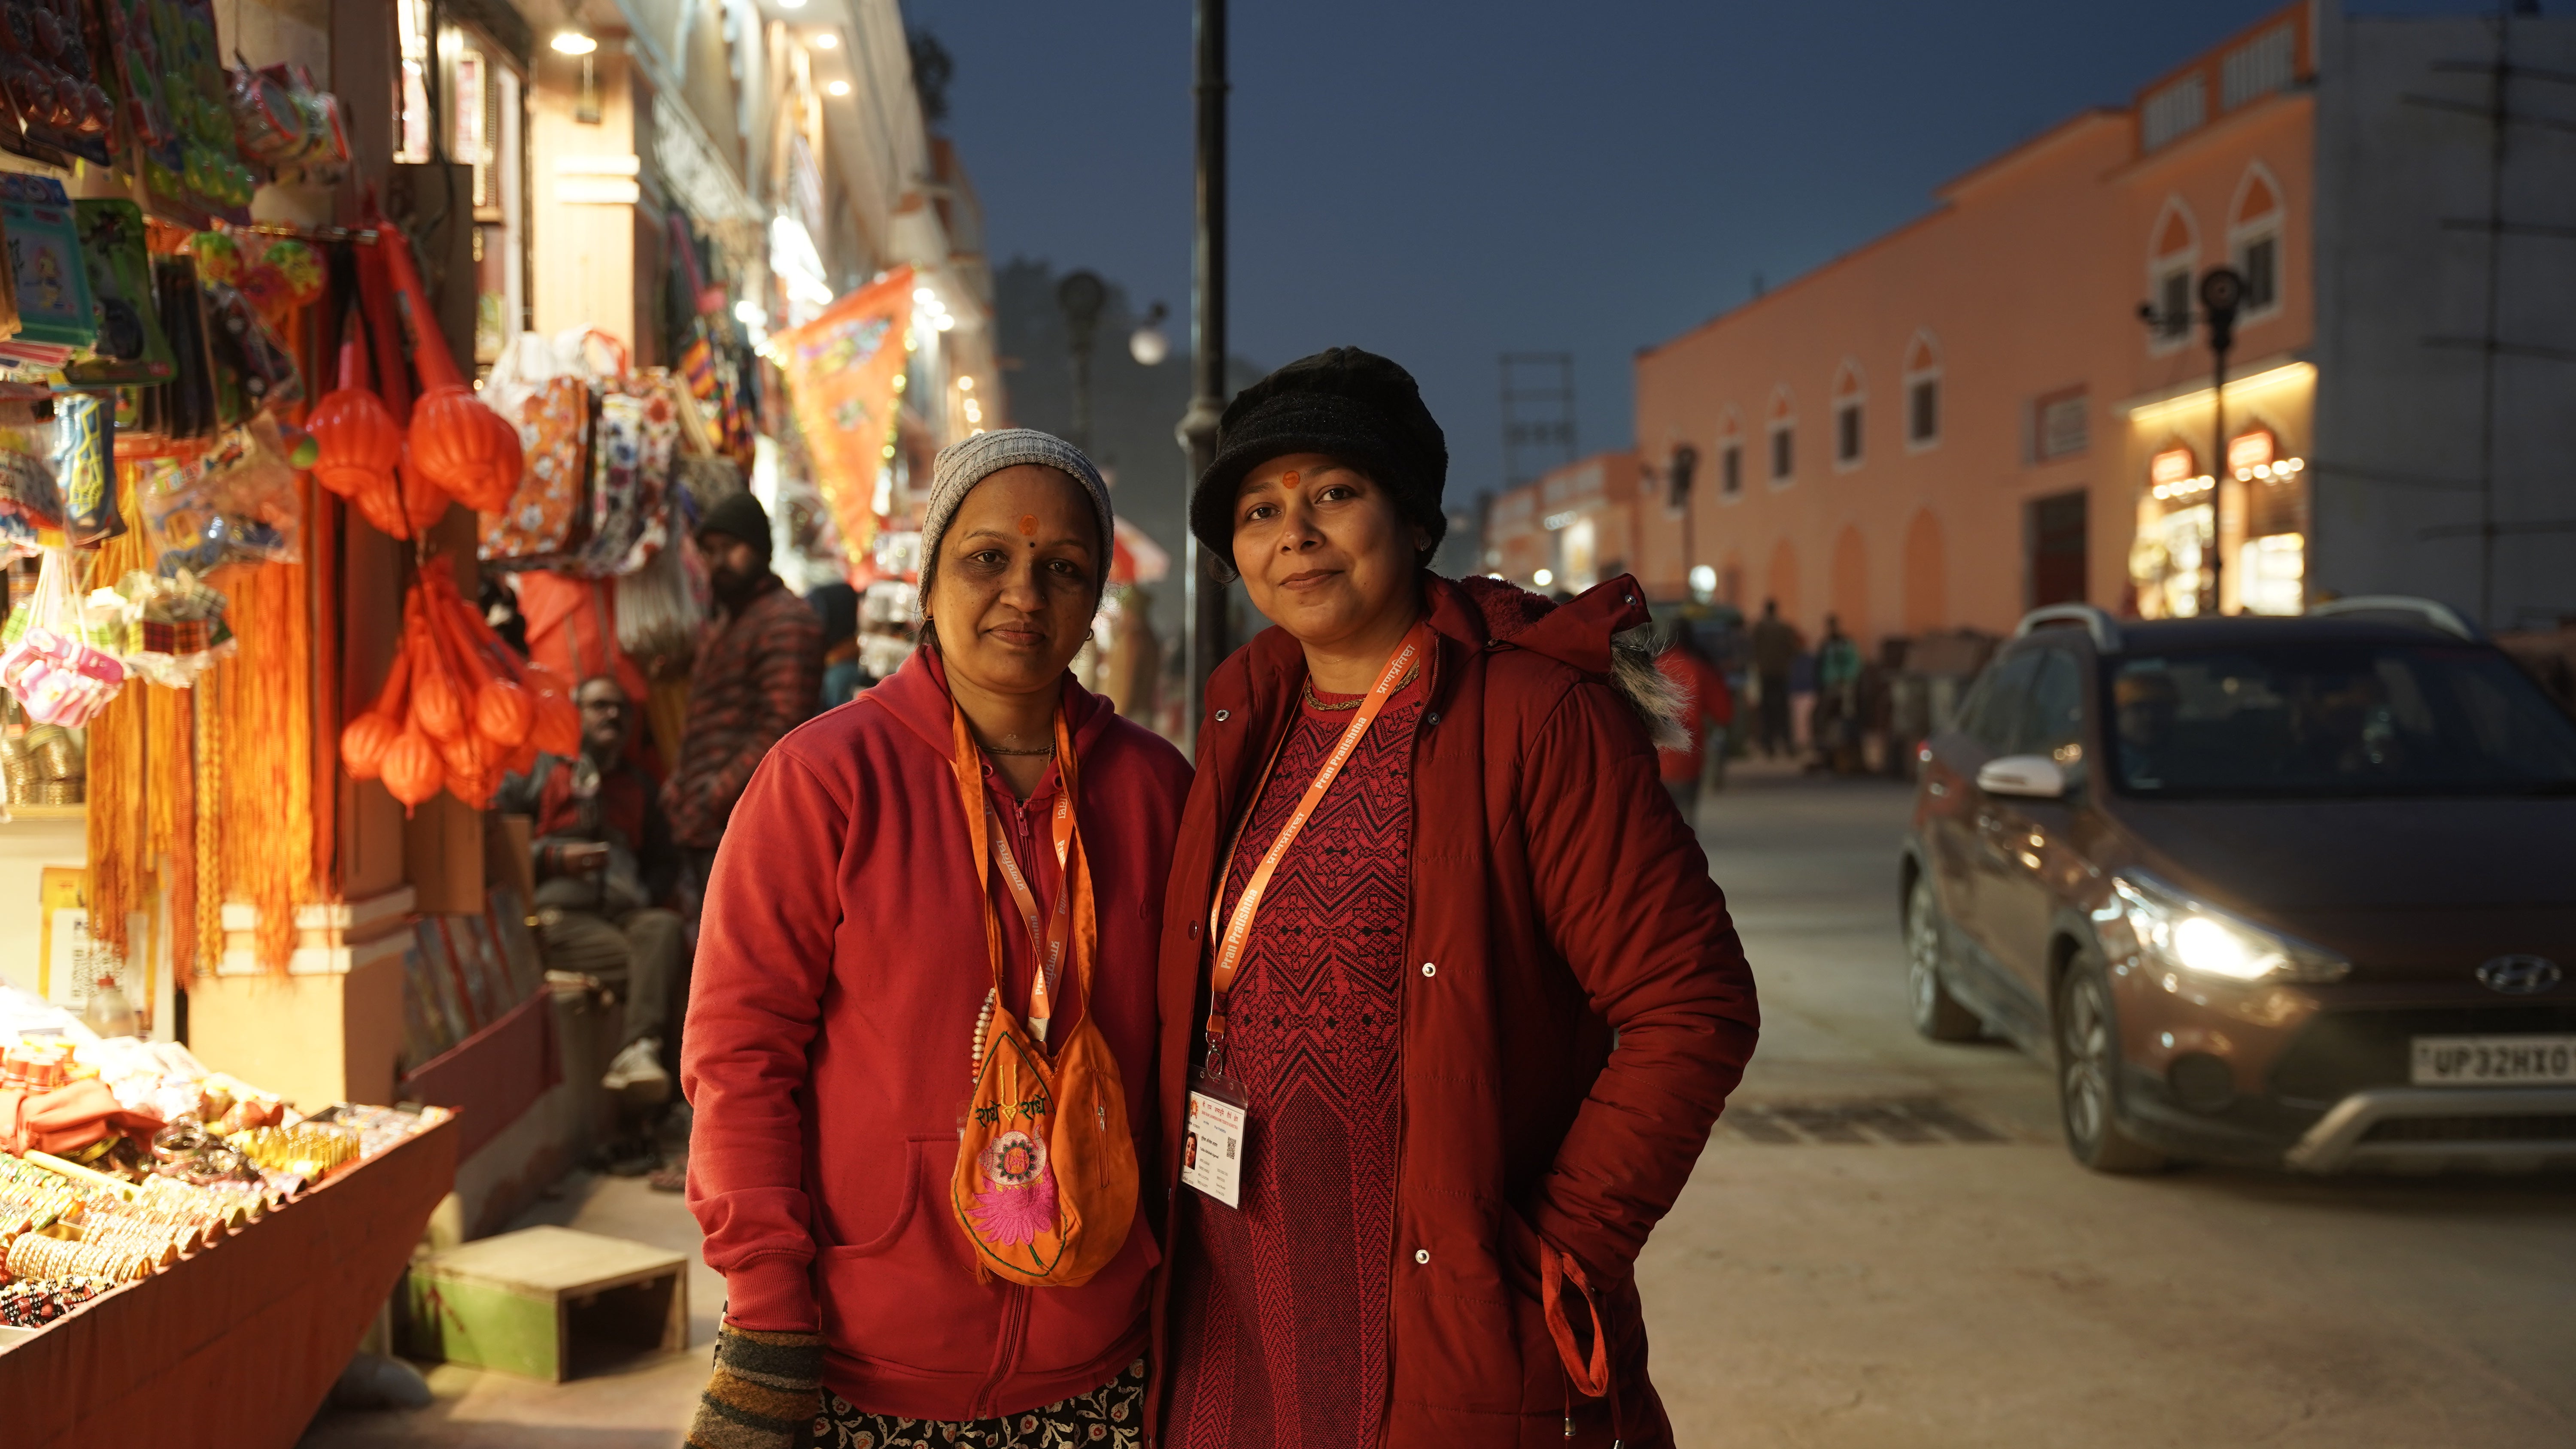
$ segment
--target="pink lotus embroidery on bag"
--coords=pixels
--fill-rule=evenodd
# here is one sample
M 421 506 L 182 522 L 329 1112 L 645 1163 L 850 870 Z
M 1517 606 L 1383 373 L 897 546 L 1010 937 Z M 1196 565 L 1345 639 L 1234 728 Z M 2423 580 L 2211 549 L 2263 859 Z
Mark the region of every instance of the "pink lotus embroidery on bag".
M 1013 1246 L 1031 1242 L 1055 1226 L 1057 1186 L 1042 1142 L 1025 1131 L 1009 1131 L 995 1138 L 983 1154 L 982 1167 L 987 1186 L 978 1191 L 972 1212 L 977 1228 L 995 1244 Z

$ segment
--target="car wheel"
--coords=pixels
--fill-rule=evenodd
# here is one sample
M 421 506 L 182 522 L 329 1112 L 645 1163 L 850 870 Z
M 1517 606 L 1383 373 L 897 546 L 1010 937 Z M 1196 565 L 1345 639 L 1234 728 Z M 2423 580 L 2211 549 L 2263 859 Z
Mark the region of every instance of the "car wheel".
M 1904 925 L 1911 1013 L 1914 1028 L 1924 1037 L 1938 1041 L 1971 1041 L 1982 1035 L 1983 1023 L 1975 1013 L 1952 997 L 1944 982 L 1942 964 L 1945 957 L 1945 927 L 1930 873 L 1919 874 L 1909 893 Z
M 2097 961 L 2088 952 L 2071 963 L 2058 999 L 2058 1071 L 2062 1119 L 2069 1150 L 2082 1165 L 2108 1174 L 2153 1172 L 2167 1165 L 2164 1156 L 2127 1135 L 2117 1121 L 2117 1087 L 2122 1069 L 2116 1020 L 2107 983 Z

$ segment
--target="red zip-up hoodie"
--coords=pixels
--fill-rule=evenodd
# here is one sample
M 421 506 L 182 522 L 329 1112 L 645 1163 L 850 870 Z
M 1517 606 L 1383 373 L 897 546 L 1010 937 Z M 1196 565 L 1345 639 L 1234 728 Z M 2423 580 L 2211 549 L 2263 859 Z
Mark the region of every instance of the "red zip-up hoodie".
M 972 1034 L 990 979 L 974 861 L 951 770 L 951 707 L 935 655 L 919 652 L 886 682 L 787 735 L 759 768 L 734 812 L 712 875 L 693 975 L 681 1079 L 695 1110 L 687 1195 L 705 1233 L 705 1261 L 727 1276 L 727 1321 L 751 1330 L 819 1331 L 827 1338 L 826 1386 L 868 1412 L 957 1421 L 1023 1411 L 1101 1386 L 1144 1351 L 1149 1284 L 1160 1255 L 1143 1212 L 1114 1261 L 1081 1288 L 1029 1288 L 980 1279 L 946 1193 L 969 1091 Z M 1078 821 L 1094 878 L 1100 949 L 1088 1010 L 1119 1063 L 1140 1162 L 1153 1161 L 1160 1126 L 1155 1088 L 1156 948 L 1172 846 L 1191 772 L 1176 750 L 1067 678 L 1063 691 L 1082 776 Z M 1061 884 L 1043 827 L 1053 771 L 1025 806 L 997 787 L 992 798 L 1046 901 Z M 1031 954 L 1026 933 L 996 874 L 991 891 L 1004 929 L 1010 1006 L 1025 1012 Z

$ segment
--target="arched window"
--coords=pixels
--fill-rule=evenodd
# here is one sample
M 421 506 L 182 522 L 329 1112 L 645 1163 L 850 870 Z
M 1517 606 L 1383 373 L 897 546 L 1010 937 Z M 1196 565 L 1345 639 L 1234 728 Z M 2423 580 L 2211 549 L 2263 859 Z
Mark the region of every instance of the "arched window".
M 2240 324 L 2261 321 L 2279 311 L 2283 288 L 2283 206 L 2278 182 L 2260 160 L 2250 163 L 2239 184 L 2230 210 L 2229 251 L 2232 264 L 2245 280 L 2245 293 L 2239 316 Z
M 1742 419 L 1739 411 L 1731 404 L 1724 409 L 1718 428 L 1716 460 L 1718 498 L 1723 502 L 1733 502 L 1741 499 L 1744 476 L 1743 459 Z
M 1834 423 L 1834 455 L 1836 472 L 1851 471 L 1864 460 L 1866 384 L 1857 361 L 1847 358 L 1839 366 L 1834 377 L 1831 394 Z
M 1784 384 L 1775 388 L 1767 408 L 1766 423 L 1769 457 L 1769 476 L 1773 488 L 1786 487 L 1795 480 L 1795 436 L 1796 420 L 1794 398 L 1789 388 Z
M 1920 330 L 1910 341 L 1905 352 L 1902 374 L 1906 404 L 1906 437 L 1909 452 L 1931 448 L 1939 443 L 1942 421 L 1942 369 L 1937 343 L 1928 330 Z
M 2151 348 L 2159 352 L 2170 351 L 2188 342 L 2192 329 L 2194 301 L 2194 277 L 2199 257 L 2197 226 L 2188 207 L 2177 197 L 2168 197 L 2150 234 L 2148 256 L 2148 286 L 2155 324 L 2150 328 Z

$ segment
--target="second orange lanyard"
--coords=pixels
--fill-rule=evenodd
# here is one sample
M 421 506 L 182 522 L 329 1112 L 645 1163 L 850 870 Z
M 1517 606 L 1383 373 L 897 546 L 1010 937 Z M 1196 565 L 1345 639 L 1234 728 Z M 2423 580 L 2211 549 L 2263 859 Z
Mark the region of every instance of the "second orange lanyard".
M 1060 871 L 1054 907 L 1041 931 L 1040 912 L 1031 883 L 1009 847 L 1007 831 L 988 798 L 985 802 L 992 856 L 1020 912 L 1036 956 L 1027 1021 L 1030 1031 L 1042 1043 L 1047 1040 L 1056 985 L 1060 977 L 1070 935 L 1070 878 L 1065 873 L 1074 831 L 1074 815 L 1069 792 L 1060 778 L 1051 813 L 1051 840 Z

